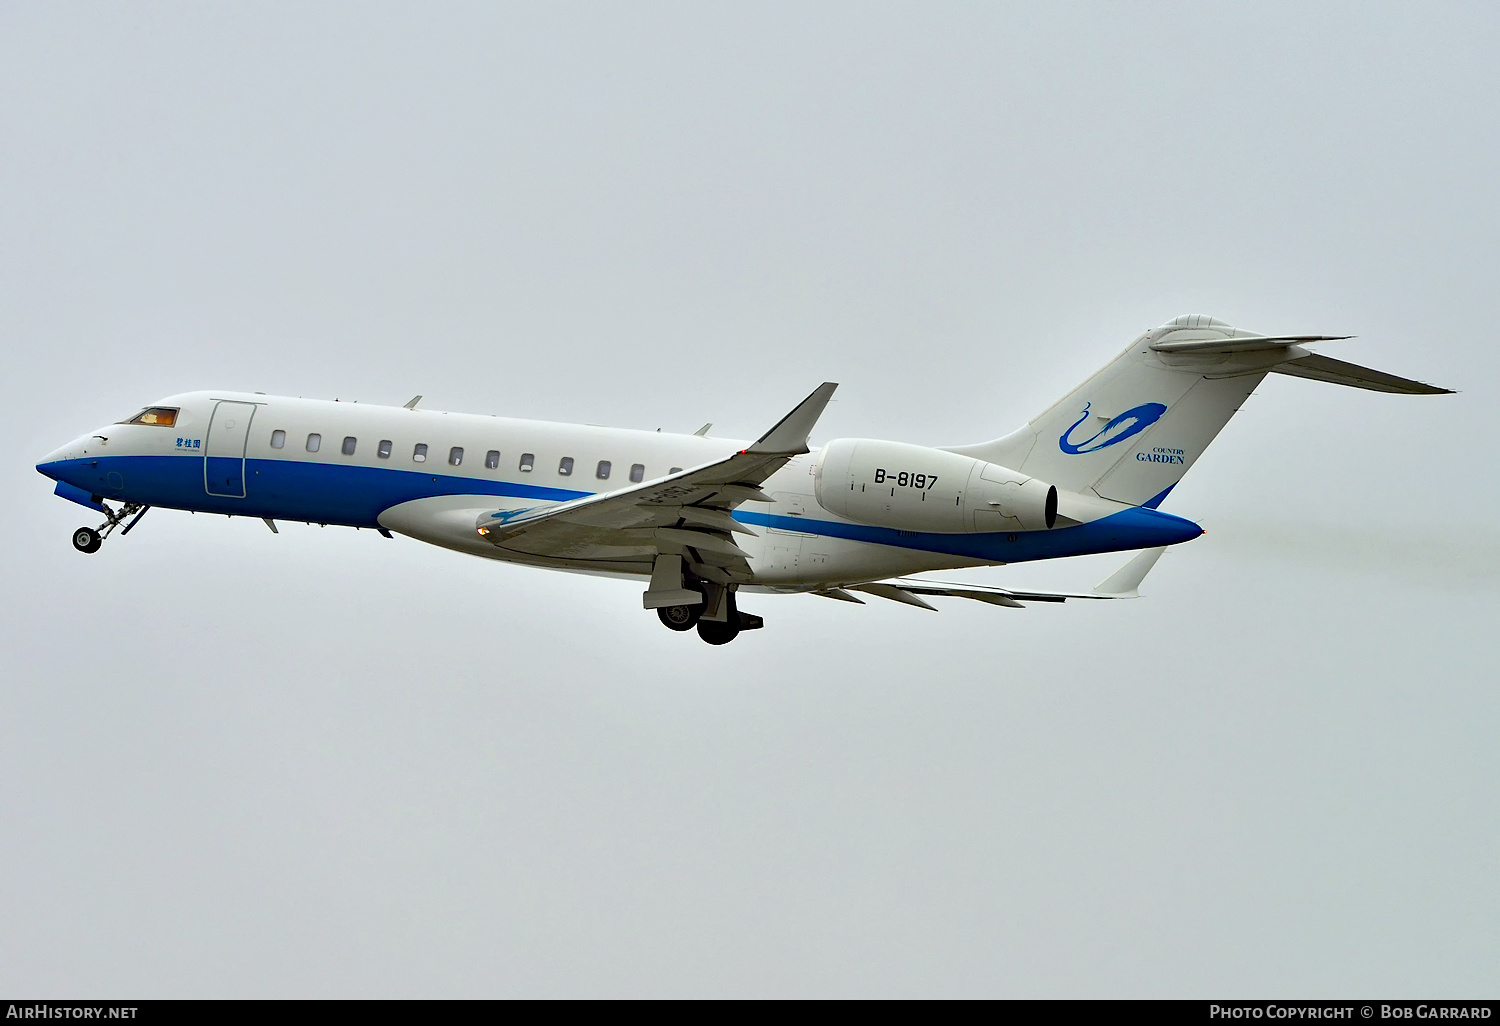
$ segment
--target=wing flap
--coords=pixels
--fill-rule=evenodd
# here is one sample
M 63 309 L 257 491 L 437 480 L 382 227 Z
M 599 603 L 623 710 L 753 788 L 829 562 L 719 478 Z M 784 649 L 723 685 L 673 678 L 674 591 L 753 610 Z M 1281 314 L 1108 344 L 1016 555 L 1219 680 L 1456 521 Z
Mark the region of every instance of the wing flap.
M 870 594 L 903 604 L 910 605 L 933 611 L 937 611 L 936 607 L 922 599 L 909 588 L 888 582 L 874 582 L 865 584 L 851 585 L 850 589 Z
M 850 603 L 864 605 L 865 601 L 843 589 L 837 588 L 830 588 L 823 590 L 815 591 L 813 594 L 823 597 Z
M 1139 586 L 1164 552 L 1165 546 L 1141 551 L 1122 567 L 1090 592 L 1036 591 L 1009 589 L 980 585 L 970 585 L 915 578 L 896 578 L 889 581 L 847 585 L 850 590 L 856 590 L 927 608 L 935 608 L 922 600 L 921 596 L 963 598 L 1011 608 L 1023 608 L 1027 602 L 1063 602 L 1069 599 L 1107 600 L 1137 598 Z M 827 589 L 819 594 L 837 597 L 828 593 L 840 589 Z

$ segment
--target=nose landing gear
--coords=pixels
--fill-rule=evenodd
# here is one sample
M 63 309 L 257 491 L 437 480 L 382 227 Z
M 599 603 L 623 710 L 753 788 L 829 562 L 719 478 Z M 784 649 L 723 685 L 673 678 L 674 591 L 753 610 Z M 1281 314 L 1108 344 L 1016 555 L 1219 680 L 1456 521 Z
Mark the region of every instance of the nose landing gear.
M 113 510 L 105 503 L 101 503 L 108 520 L 97 528 L 83 527 L 76 530 L 72 536 L 72 543 L 79 552 L 93 553 L 98 551 L 107 537 L 123 524 L 126 518 L 133 517 L 128 524 L 124 524 L 121 536 L 127 535 L 151 507 L 127 502 L 117 511 Z

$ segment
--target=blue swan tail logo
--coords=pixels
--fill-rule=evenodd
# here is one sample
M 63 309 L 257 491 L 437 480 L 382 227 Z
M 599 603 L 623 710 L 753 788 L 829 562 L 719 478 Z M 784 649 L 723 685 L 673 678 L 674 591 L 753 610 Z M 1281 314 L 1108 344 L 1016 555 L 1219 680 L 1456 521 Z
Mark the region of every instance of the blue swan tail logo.
M 1094 435 L 1080 442 L 1070 442 L 1070 435 L 1089 418 L 1091 403 L 1087 403 L 1081 415 L 1058 439 L 1062 452 L 1074 455 L 1087 454 L 1119 443 L 1145 430 L 1158 421 L 1167 410 L 1167 405 L 1152 402 L 1140 405 L 1121 413 L 1110 420 Z

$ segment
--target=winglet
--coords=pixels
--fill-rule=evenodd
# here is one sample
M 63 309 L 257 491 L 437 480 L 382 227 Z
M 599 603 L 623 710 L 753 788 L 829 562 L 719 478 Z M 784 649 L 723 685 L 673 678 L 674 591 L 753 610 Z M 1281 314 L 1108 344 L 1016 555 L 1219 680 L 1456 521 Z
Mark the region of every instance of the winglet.
M 807 453 L 809 435 L 837 387 L 837 383 L 824 382 L 771 429 L 745 451 L 751 453 Z
M 424 396 L 418 394 L 402 407 L 409 410 L 415 410 L 418 404 Z
M 1118 598 L 1137 598 L 1139 586 L 1165 550 L 1164 546 L 1143 550 L 1128 562 L 1125 566 L 1095 587 L 1094 592 L 1101 597 Z

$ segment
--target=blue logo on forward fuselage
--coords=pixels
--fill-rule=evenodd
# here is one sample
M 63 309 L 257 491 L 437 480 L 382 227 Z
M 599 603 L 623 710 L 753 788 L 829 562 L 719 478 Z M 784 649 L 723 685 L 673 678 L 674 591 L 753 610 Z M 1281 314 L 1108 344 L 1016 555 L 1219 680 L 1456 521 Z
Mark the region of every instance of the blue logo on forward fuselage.
M 1062 452 L 1077 455 L 1090 453 L 1119 443 L 1143 431 L 1155 423 L 1168 410 L 1166 405 L 1152 402 L 1139 405 L 1112 418 L 1103 428 L 1090 438 L 1076 443 L 1070 441 L 1071 433 L 1088 419 L 1091 403 L 1087 403 L 1080 417 L 1058 438 Z

